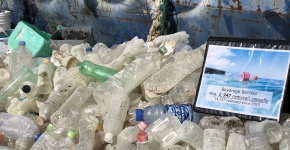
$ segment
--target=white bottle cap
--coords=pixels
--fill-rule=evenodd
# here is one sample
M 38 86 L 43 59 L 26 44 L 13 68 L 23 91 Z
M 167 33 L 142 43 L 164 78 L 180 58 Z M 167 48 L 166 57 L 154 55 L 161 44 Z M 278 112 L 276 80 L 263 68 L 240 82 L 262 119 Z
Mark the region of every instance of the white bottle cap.
M 106 133 L 105 136 L 104 141 L 108 143 L 112 143 L 113 141 L 113 134 L 111 133 Z

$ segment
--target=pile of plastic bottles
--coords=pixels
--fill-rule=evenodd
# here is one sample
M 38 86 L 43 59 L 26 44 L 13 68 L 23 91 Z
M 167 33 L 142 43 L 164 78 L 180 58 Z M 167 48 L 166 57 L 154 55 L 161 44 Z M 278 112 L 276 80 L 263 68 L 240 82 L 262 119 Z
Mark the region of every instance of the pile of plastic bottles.
M 79 150 L 105 149 L 110 150 L 168 150 L 252 150 L 272 150 L 271 145 L 280 142 L 280 149 L 290 149 L 289 140 L 290 119 L 286 121 L 282 127 L 279 123 L 267 120 L 262 122 L 248 121 L 244 123 L 236 117 L 227 117 L 207 116 L 200 118 L 199 114 L 193 111 L 192 106 L 198 84 L 205 51 L 205 45 L 193 50 L 188 44 L 189 35 L 184 32 L 180 32 L 170 35 L 157 37 L 154 41 L 146 43 L 141 39 L 135 37 L 130 41 L 109 47 L 102 43 L 91 46 L 87 44 L 76 45 L 64 44 L 58 49 L 53 50 L 51 58 L 33 58 L 30 50 L 26 48 L 25 41 L 19 42 L 19 46 L 8 54 L 0 54 L 5 65 L 0 69 L 0 101 L 1 105 L 0 122 L 0 149 L 37 150 L 64 150 L 68 149 Z

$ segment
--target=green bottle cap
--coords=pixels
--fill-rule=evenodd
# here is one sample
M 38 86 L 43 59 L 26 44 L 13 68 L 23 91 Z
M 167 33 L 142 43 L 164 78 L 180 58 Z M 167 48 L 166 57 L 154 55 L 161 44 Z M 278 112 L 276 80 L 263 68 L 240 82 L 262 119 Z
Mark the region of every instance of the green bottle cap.
M 163 46 L 159 48 L 159 51 L 163 56 L 166 52 L 167 54 L 167 48 L 166 50 L 165 46 Z
M 47 125 L 46 130 L 54 130 L 54 125 L 52 124 L 48 124 L 48 127 Z
M 67 134 L 67 137 L 71 139 L 75 139 L 77 135 L 77 132 L 75 131 L 76 130 L 70 129 Z

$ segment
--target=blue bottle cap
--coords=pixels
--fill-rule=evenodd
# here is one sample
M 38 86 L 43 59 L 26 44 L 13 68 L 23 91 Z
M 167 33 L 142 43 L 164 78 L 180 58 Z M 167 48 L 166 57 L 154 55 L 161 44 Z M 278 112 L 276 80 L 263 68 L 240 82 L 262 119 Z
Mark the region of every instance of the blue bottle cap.
M 136 109 L 135 113 L 136 111 L 136 121 L 142 121 L 143 119 L 143 110 L 141 109 Z
M 42 134 L 43 133 L 39 133 L 37 134 L 36 134 L 34 138 L 34 142 L 36 142 Z
M 88 47 L 85 49 L 86 53 L 88 52 L 92 52 L 92 48 L 90 47 Z
M 26 45 L 25 41 L 19 41 L 19 45 L 24 45 L 25 46 Z

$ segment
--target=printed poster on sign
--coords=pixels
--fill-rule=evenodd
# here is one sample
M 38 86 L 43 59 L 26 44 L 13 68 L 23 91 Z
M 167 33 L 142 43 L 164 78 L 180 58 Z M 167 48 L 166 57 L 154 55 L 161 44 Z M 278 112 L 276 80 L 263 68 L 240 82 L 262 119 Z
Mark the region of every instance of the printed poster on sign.
M 289 66 L 289 51 L 283 50 L 275 50 L 255 48 L 232 47 L 215 45 L 209 45 L 199 90 L 195 106 L 198 107 L 223 111 L 242 114 L 262 117 L 275 119 L 279 119 L 283 96 L 285 88 Z

